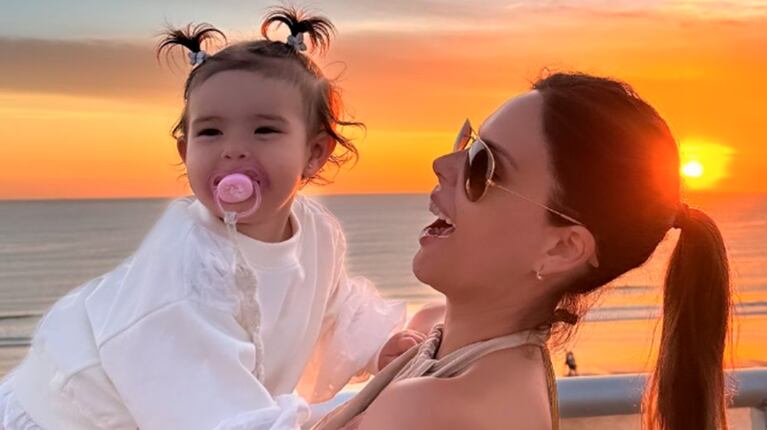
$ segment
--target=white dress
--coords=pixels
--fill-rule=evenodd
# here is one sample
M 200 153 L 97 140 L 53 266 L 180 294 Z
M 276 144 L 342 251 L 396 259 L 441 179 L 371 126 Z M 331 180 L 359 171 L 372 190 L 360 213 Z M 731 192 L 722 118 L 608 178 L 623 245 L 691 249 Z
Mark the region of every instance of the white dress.
M 368 279 L 347 277 L 344 266 L 345 240 L 337 220 L 321 205 L 305 197 L 298 197 L 292 206 L 293 237 L 281 243 L 263 243 L 238 234 L 234 242 L 227 234 L 225 225 L 196 200 L 187 198 L 174 201 L 134 254 L 110 273 L 88 282 L 58 301 L 40 322 L 27 358 L 0 385 L 0 430 L 77 429 L 143 429 L 227 430 L 296 429 L 309 418 L 308 403 L 328 400 L 351 379 L 373 369 L 380 347 L 405 321 L 404 304 L 382 300 Z M 235 259 L 238 248 L 244 259 Z

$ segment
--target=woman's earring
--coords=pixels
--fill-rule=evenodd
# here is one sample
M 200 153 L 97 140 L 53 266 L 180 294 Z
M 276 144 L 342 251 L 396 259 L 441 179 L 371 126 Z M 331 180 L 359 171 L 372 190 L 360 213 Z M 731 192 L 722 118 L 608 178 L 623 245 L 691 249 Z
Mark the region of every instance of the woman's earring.
M 536 278 L 540 281 L 542 281 L 544 278 L 543 274 L 541 272 L 542 269 L 540 269 L 536 271 Z

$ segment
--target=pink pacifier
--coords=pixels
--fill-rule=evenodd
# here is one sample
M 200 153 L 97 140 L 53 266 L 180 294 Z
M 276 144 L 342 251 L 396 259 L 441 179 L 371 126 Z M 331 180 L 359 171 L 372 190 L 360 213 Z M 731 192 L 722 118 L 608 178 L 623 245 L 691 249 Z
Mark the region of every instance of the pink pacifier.
M 225 176 L 214 188 L 214 193 L 218 207 L 224 215 L 233 211 L 228 211 L 223 207 L 223 203 L 233 204 L 244 202 L 255 195 L 255 200 L 252 206 L 244 212 L 236 213 L 235 221 L 242 218 L 247 217 L 256 212 L 261 203 L 261 194 L 259 184 L 246 175 L 241 173 L 235 173 Z

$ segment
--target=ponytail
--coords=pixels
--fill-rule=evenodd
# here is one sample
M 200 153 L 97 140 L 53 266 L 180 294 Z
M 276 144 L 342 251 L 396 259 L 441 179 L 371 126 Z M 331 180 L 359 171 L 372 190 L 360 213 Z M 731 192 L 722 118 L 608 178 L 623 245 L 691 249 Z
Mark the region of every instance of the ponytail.
M 681 232 L 669 264 L 664 287 L 662 335 L 658 359 L 645 399 L 645 428 L 656 430 L 684 430 L 688 429 L 719 430 L 727 428 L 724 372 L 724 351 L 730 316 L 730 282 L 727 256 L 722 237 L 714 221 L 702 211 L 683 206 L 674 224 Z
M 157 51 L 156 55 L 159 61 L 161 54 L 169 55 L 172 48 L 177 47 L 181 47 L 186 48 L 189 52 L 190 63 L 195 66 L 203 62 L 208 55 L 203 49 L 203 45 L 217 39 L 227 40 L 223 32 L 209 24 L 205 23 L 199 24 L 190 24 L 182 28 L 178 28 L 168 27 L 162 34 L 163 37 L 157 47 Z
M 322 55 L 329 49 L 330 41 L 335 32 L 335 27 L 327 18 L 320 16 L 309 16 L 301 10 L 291 7 L 273 7 L 268 12 L 261 26 L 261 34 L 266 40 L 270 40 L 268 33 L 272 25 L 278 25 L 283 24 L 287 26 L 291 34 L 288 39 L 287 44 L 293 48 L 296 52 L 305 51 L 307 48 L 303 41 L 303 35 L 306 34 L 312 42 L 311 50 L 318 50 Z

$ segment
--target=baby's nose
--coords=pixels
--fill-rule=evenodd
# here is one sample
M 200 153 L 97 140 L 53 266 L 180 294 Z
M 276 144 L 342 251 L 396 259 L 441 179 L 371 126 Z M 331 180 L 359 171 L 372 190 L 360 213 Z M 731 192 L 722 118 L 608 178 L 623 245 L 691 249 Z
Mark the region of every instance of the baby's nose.
M 230 145 L 222 152 L 222 157 L 229 160 L 240 160 L 249 158 L 250 154 L 245 148 L 240 145 Z

